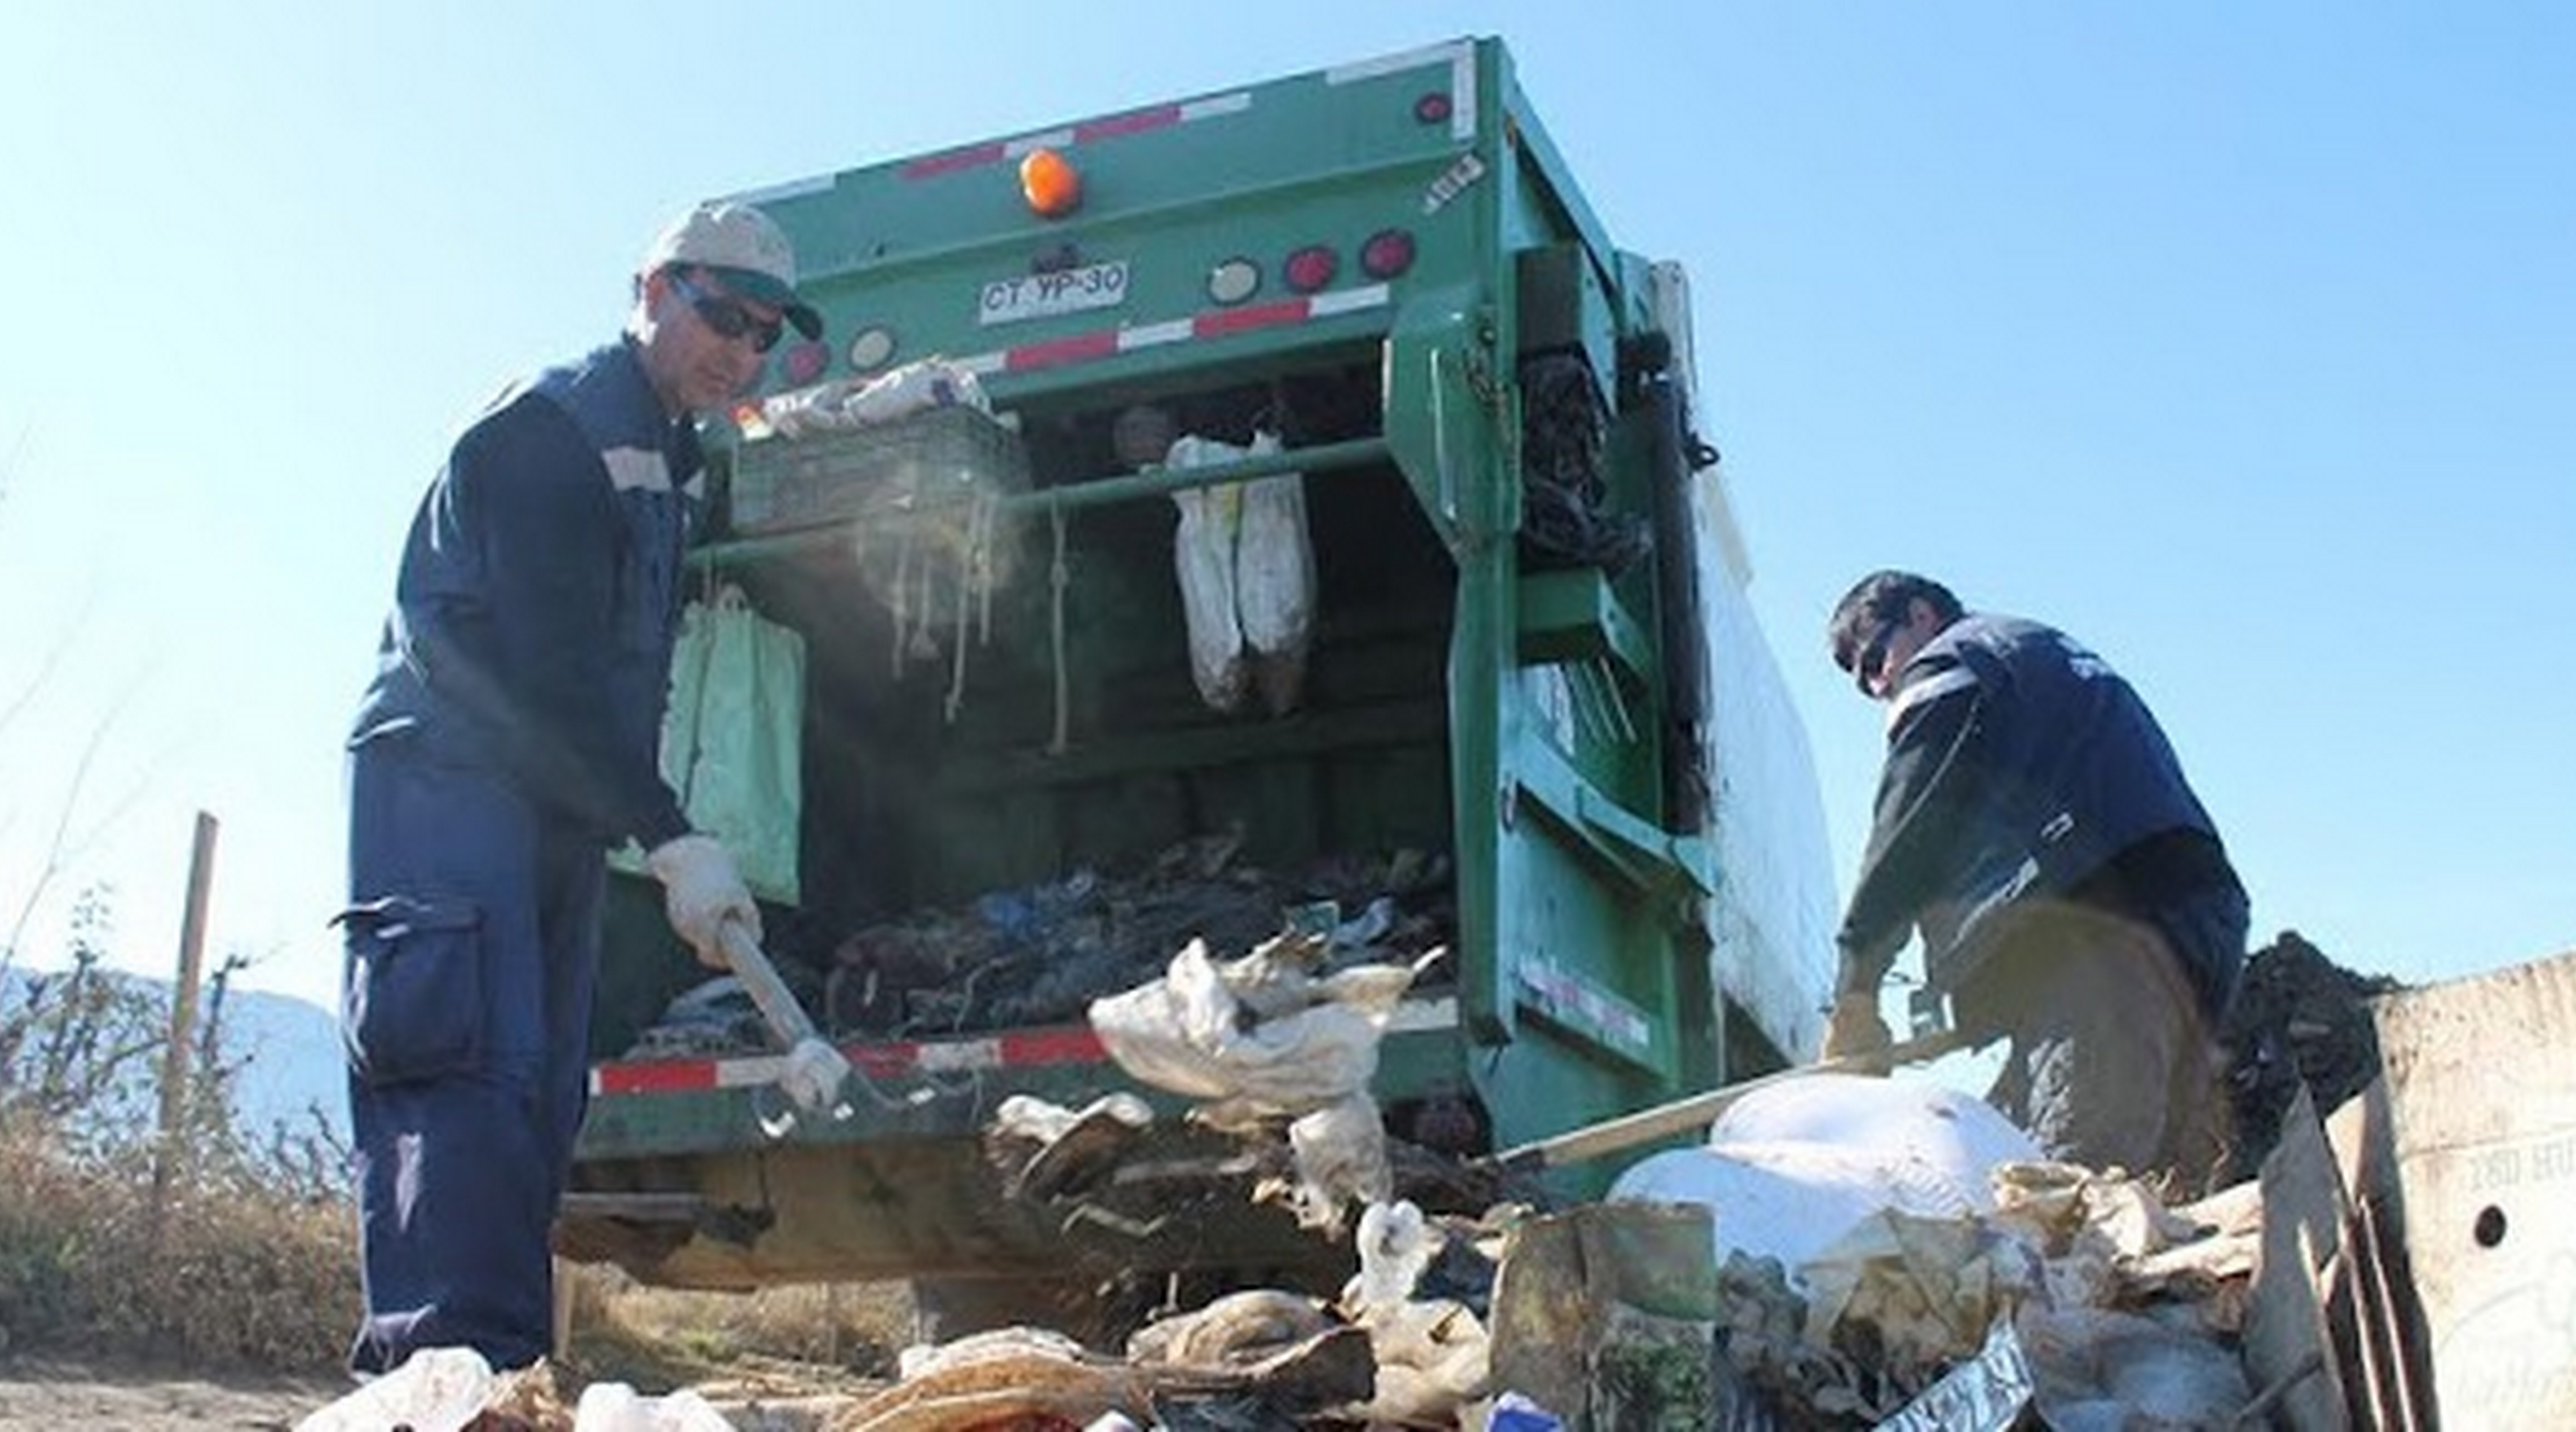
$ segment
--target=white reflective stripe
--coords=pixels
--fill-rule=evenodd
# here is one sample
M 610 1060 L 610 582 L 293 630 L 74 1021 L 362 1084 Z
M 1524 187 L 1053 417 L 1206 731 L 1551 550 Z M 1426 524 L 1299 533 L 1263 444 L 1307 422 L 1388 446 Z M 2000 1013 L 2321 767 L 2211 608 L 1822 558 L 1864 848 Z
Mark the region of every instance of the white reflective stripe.
M 1389 290 L 1387 285 L 1381 283 L 1361 287 L 1318 294 L 1309 300 L 1309 317 L 1322 317 L 1380 306 L 1388 302 Z
M 1903 687 L 1889 704 L 1885 722 L 1891 730 L 1904 715 L 1916 706 L 1960 690 L 1971 688 L 1978 684 L 1974 672 L 1963 666 L 1946 669 L 1928 678 Z
M 1181 319 L 1166 322 L 1138 325 L 1121 329 L 1118 333 L 1117 345 L 1121 352 L 1168 342 L 1189 340 L 1194 334 L 1193 320 Z
M 914 1066 L 925 1072 L 945 1072 L 1004 1067 L 1002 1046 L 997 1039 L 959 1041 L 921 1045 L 918 1050 Z
M 1065 127 L 1008 141 L 1002 149 L 1006 157 L 1021 158 L 1041 147 L 1063 149 L 1073 144 L 1076 138 L 1074 129 Z
M 669 491 L 672 487 L 666 460 L 658 450 L 624 447 L 605 450 L 602 457 L 615 490 Z
M 1253 101 L 1252 94 L 1246 90 L 1185 102 L 1180 107 L 1180 119 L 1184 122 L 1249 110 Z
M 752 1087 L 776 1083 L 784 1071 L 786 1060 L 781 1056 L 761 1056 L 750 1058 L 718 1061 L 713 1067 L 710 1085 L 716 1088 L 733 1088 Z
M 1468 41 L 1460 41 L 1455 45 L 1456 52 L 1452 61 L 1452 103 L 1451 132 L 1453 139 L 1465 140 L 1475 135 L 1477 120 L 1477 100 L 1474 44 Z
M 1473 42 L 1457 41 L 1437 44 L 1337 66 L 1326 70 L 1323 77 L 1328 85 L 1339 85 L 1418 68 L 1442 61 L 1455 61 L 1457 52 Z

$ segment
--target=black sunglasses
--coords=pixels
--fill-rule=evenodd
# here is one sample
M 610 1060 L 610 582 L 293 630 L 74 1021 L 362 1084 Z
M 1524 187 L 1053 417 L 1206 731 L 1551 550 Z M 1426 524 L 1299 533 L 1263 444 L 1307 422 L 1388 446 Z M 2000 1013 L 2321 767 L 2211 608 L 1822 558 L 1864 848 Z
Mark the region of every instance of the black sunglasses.
M 1875 696 L 1870 685 L 1884 659 L 1896 633 L 1908 625 L 1904 617 L 1883 621 L 1870 640 L 1860 648 L 1852 669 L 1857 688 L 1865 695 Z
M 738 298 L 710 291 L 694 282 L 682 271 L 675 268 L 670 273 L 671 286 L 691 307 L 700 320 L 722 339 L 733 340 L 749 336 L 756 352 L 766 354 L 774 348 L 784 334 L 782 318 L 758 319 Z

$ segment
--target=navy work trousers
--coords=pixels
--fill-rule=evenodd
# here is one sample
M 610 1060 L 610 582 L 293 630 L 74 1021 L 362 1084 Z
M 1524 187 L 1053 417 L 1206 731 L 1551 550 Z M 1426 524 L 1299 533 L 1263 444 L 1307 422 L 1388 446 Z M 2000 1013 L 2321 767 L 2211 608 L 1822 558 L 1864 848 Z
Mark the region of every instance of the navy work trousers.
M 599 840 L 544 815 L 490 773 L 432 760 L 399 731 L 361 743 L 350 756 L 350 906 L 341 919 L 346 940 L 343 993 L 365 1312 L 349 1360 L 359 1374 L 389 1371 L 420 1347 L 470 1345 L 497 1368 L 523 1367 L 549 1352 L 552 1298 L 551 1229 L 587 1098 L 587 1032 L 596 974 L 604 864 Z

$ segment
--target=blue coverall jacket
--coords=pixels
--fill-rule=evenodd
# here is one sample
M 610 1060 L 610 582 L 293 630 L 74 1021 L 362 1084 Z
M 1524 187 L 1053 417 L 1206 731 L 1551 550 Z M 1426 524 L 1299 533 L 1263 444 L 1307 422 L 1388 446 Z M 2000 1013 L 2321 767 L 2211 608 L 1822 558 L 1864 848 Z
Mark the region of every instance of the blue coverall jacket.
M 2213 886 L 2242 896 L 2211 819 L 2187 781 L 2165 735 L 2133 688 L 2103 659 L 2053 627 L 2009 616 L 1970 614 L 1944 628 L 1897 673 L 1888 712 L 1888 743 L 1867 851 L 1839 935 L 1842 990 L 1876 989 L 1912 927 L 1923 926 L 1932 978 L 1967 975 L 1951 961 L 1972 953 L 1982 923 L 2035 896 L 2065 899 L 2150 921 Z M 2243 957 L 2241 940 L 2211 939 L 2189 921 L 2164 932 L 2205 1014 L 2215 1017 L 2232 991 Z

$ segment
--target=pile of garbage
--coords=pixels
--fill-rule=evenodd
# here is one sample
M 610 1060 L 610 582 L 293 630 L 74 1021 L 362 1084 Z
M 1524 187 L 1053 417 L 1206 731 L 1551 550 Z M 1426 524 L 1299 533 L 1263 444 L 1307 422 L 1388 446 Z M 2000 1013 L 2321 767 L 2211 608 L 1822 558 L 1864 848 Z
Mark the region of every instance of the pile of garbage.
M 1553 1210 L 1539 1197 L 1429 1213 L 1405 1198 L 1368 1089 L 1387 1011 L 1436 964 L 1445 913 L 1446 863 L 1409 854 L 1284 881 L 1239 864 L 1231 840 L 1178 846 L 1133 881 L 1072 880 L 862 932 L 844 946 L 835 1024 L 884 1034 L 1085 1016 L 1130 1077 L 1196 1101 L 1194 1121 L 1236 1137 L 1280 1172 L 1268 1189 L 1321 1238 L 1349 1241 L 1357 1271 L 1336 1298 L 1282 1288 L 1241 1288 L 1147 1324 L 1115 1356 L 1045 1328 L 1004 1329 L 910 1350 L 895 1384 L 815 1414 L 809 1426 L 877 1432 L 945 1432 L 992 1426 L 1232 1429 L 1341 1424 L 1418 1427 L 1696 1425 L 1747 1429 L 2098 1427 L 2227 1425 L 2281 1394 L 2251 1386 L 2240 1349 L 2262 1231 L 2257 1166 L 2299 1089 L 2330 1105 L 2378 1074 L 2368 1001 L 2397 986 L 2344 971 L 2293 933 L 2254 956 L 2228 1036 L 2241 1178 L 2181 1208 L 2127 1173 L 2053 1163 L 1982 1102 L 1924 1080 L 1819 1074 L 1775 1084 L 1729 1107 L 1703 1147 L 1658 1154 L 1630 1167 L 1603 1202 Z M 1155 1116 L 1133 1097 L 1072 1111 L 1019 1097 L 1000 1106 L 987 1142 L 1021 1197 L 1061 1198 L 1104 1176 Z M 1327 914 L 1279 934 L 1279 911 L 1310 902 Z M 1210 954 L 1226 932 L 1256 929 L 1240 959 Z
M 2230 1061 L 2226 1080 L 2234 1132 L 2221 1180 L 2231 1182 L 2253 1177 L 2279 1140 L 2284 1116 L 2302 1089 L 2308 1090 L 2318 1110 L 2331 1110 L 2366 1089 L 2381 1074 L 2382 1064 L 2369 1003 L 2405 988 L 2389 976 L 2366 976 L 2341 967 L 2296 931 L 2285 931 L 2249 959 L 2220 1035 Z
M 840 942 L 826 980 L 824 1023 L 841 1037 L 921 1037 L 1081 1021 L 1091 1002 L 1160 978 L 1176 950 L 1197 939 L 1216 951 L 1246 950 L 1279 933 L 1284 909 L 1304 933 L 1328 935 L 1338 964 L 1376 959 L 1407 963 L 1450 943 L 1455 926 L 1450 860 L 1443 854 L 1412 850 L 1322 861 L 1290 873 L 1270 872 L 1240 859 L 1244 834 L 1238 830 L 1175 844 L 1135 874 L 1117 879 L 1086 870 L 1030 889 L 989 892 L 962 909 L 926 910 L 856 931 Z

